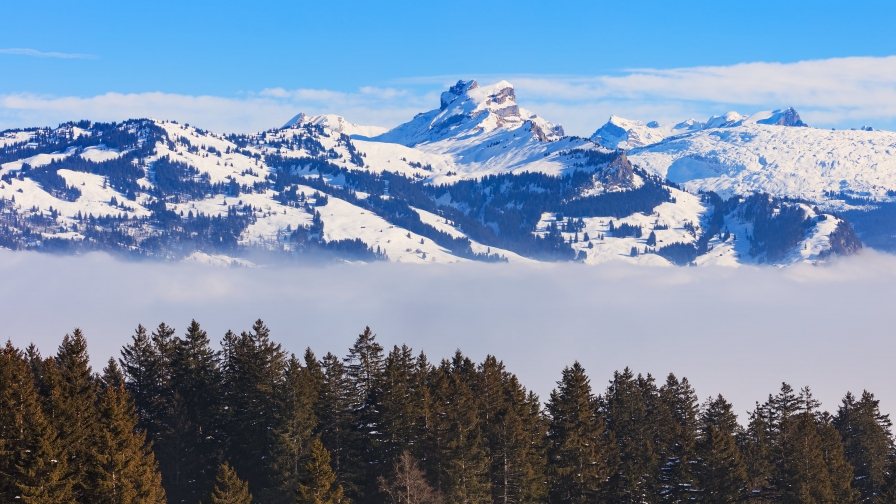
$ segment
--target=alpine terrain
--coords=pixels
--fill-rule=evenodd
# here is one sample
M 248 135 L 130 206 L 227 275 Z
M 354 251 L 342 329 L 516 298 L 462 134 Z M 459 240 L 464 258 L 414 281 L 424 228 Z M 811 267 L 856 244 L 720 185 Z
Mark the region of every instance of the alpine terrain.
M 72 253 L 100 250 L 129 256 L 245 265 L 282 259 L 307 259 L 436 263 L 464 261 L 577 261 L 590 265 L 615 260 L 654 265 L 781 264 L 824 261 L 832 255 L 851 255 L 865 246 L 895 250 L 896 198 L 896 133 L 869 130 L 831 131 L 808 127 L 793 108 L 744 116 L 733 112 L 701 122 L 693 119 L 665 126 L 613 117 L 589 139 L 566 135 L 563 128 L 517 105 L 514 87 L 505 80 L 485 87 L 472 80 L 458 82 L 443 93 L 437 107 L 391 129 L 353 124 L 336 115 L 295 116 L 282 127 L 250 135 L 217 133 L 169 120 L 134 119 L 118 123 L 71 122 L 55 127 L 0 131 L 0 246 L 11 249 Z

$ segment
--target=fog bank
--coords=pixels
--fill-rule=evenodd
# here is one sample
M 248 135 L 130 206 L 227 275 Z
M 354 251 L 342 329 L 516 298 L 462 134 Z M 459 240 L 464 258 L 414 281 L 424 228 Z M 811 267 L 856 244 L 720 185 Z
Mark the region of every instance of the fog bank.
M 788 268 L 650 268 L 613 264 L 589 267 L 574 264 L 527 266 L 501 265 L 418 265 L 384 264 L 226 269 L 200 265 L 126 262 L 101 254 L 71 257 L 0 251 L 0 337 L 22 347 L 34 341 L 46 356 L 54 353 L 63 335 L 78 326 L 86 333 L 95 370 L 127 342 L 139 322 L 150 328 L 163 321 L 182 332 L 193 317 L 218 341 L 227 329 L 246 330 L 260 317 L 271 328 L 273 339 L 295 354 L 310 346 L 320 357 L 329 350 L 341 356 L 367 324 L 385 347 L 405 343 L 437 362 L 459 348 L 478 362 L 488 353 L 496 355 L 527 386 L 546 400 L 563 367 L 578 359 L 585 367 L 597 392 L 602 392 L 613 371 L 628 366 L 663 380 L 668 372 L 689 378 L 702 399 L 722 392 L 733 403 L 743 423 L 747 411 L 786 381 L 796 388 L 809 384 L 825 409 L 834 411 L 846 390 L 858 393 L 865 387 L 877 395 L 885 412 L 896 412 L 896 342 L 893 311 L 896 306 L 896 257 L 870 252 L 825 266 L 799 266 Z

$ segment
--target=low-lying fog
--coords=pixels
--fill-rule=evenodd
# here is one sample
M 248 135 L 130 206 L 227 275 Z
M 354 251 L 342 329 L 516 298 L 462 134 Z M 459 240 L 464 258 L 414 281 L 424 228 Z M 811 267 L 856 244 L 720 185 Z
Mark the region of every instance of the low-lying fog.
M 786 268 L 655 268 L 608 264 L 600 266 L 420 265 L 383 264 L 233 269 L 197 265 L 125 262 L 100 254 L 69 257 L 2 251 L 0 255 L 0 336 L 22 347 L 33 341 L 47 355 L 54 353 L 63 335 L 78 326 L 86 333 L 95 370 L 127 343 L 138 323 L 153 328 L 163 321 L 182 332 L 194 317 L 217 342 L 227 329 L 248 330 L 257 318 L 263 319 L 286 350 L 300 354 L 308 345 L 320 356 L 330 351 L 342 356 L 367 324 L 386 348 L 404 342 L 436 362 L 459 349 L 478 361 L 491 352 L 545 401 L 563 367 L 578 359 L 586 368 L 598 393 L 603 391 L 614 370 L 628 366 L 663 380 L 668 372 L 689 378 L 702 399 L 722 392 L 733 403 L 743 423 L 747 411 L 786 381 L 796 388 L 809 384 L 825 409 L 834 411 L 846 390 L 859 394 L 864 387 L 877 395 L 885 412 L 896 412 L 896 257 L 870 252 L 826 266 L 801 266 Z

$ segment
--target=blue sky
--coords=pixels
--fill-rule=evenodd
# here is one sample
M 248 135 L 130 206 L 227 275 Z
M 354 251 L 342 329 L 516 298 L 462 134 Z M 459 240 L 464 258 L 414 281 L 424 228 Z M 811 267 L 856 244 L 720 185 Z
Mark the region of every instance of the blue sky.
M 812 123 L 827 126 L 894 125 L 890 109 L 875 110 L 867 100 L 855 103 L 847 96 L 869 87 L 887 92 L 895 88 L 896 63 L 885 58 L 896 53 L 896 39 L 890 30 L 896 15 L 895 2 L 613 2 L 274 2 L 178 2 L 166 1 L 142 2 L 17 2 L 4 5 L 0 27 L 0 127 L 25 126 L 32 122 L 77 119 L 74 114 L 107 120 L 128 112 L 206 123 L 206 127 L 249 130 L 283 122 L 297 110 L 340 113 L 355 121 L 395 125 L 412 112 L 437 106 L 436 92 L 457 77 L 474 78 L 487 82 L 505 78 L 517 84 L 519 102 L 549 119 L 570 125 L 573 133 L 586 134 L 613 113 L 640 119 L 673 120 L 736 109 L 744 112 L 799 104 Z M 797 67 L 785 67 L 792 77 L 763 88 L 773 66 L 750 74 L 748 90 L 721 92 L 732 87 L 728 80 L 716 80 L 714 89 L 704 89 L 706 73 L 692 69 L 710 67 L 714 75 L 743 63 L 795 63 L 803 61 L 833 61 L 795 89 L 787 83 L 804 73 Z M 594 93 L 594 79 L 632 76 L 632 69 L 686 71 L 693 93 L 666 94 L 662 83 L 634 94 L 618 89 Z M 585 98 L 551 92 L 551 85 L 593 83 Z M 862 66 L 870 76 L 854 74 L 855 65 L 837 63 L 851 57 L 874 57 Z M 853 87 L 846 89 L 838 82 L 841 74 L 851 75 Z M 815 85 L 839 90 L 838 97 L 815 90 Z M 525 78 L 539 85 L 519 85 Z M 739 72 L 728 78 L 744 80 Z

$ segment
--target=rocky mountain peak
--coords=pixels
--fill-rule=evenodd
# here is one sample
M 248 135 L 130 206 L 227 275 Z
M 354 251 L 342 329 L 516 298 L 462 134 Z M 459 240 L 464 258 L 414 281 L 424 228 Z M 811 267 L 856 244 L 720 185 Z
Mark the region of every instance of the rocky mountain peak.
M 793 107 L 788 107 L 790 108 L 776 110 L 772 112 L 770 117 L 755 121 L 759 124 L 763 124 L 798 127 L 806 127 L 808 125 L 802 121 L 798 113 Z

